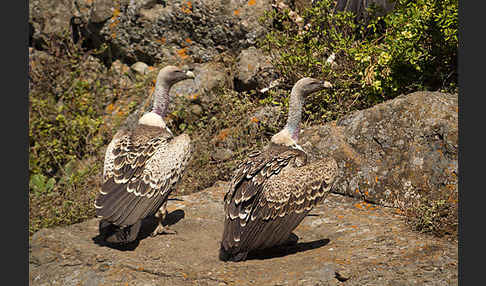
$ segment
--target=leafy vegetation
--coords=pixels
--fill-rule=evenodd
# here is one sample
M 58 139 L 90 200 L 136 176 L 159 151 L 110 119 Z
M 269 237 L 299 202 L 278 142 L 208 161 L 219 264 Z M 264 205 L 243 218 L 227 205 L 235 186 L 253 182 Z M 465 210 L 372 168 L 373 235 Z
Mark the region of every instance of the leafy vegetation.
M 120 88 L 112 84 L 105 67 L 78 45 L 74 44 L 67 34 L 63 36 L 53 36 L 40 51 L 36 51 L 30 58 L 30 76 L 32 83 L 29 93 L 29 201 L 29 230 L 30 234 L 43 227 L 78 222 L 94 215 L 92 205 L 102 168 L 103 156 L 102 149 L 109 141 L 111 134 L 104 120 L 104 108 L 114 99 L 106 96 L 106 89 L 111 88 L 115 90 Z
M 441 1 L 437 0 L 398 0 L 393 12 L 385 16 L 375 16 L 379 7 L 369 7 L 369 16 L 366 23 L 358 23 L 351 12 L 333 12 L 333 0 L 320 0 L 317 5 L 302 12 L 303 25 L 293 22 L 288 10 L 268 12 L 267 17 L 273 24 L 273 28 L 261 42 L 260 46 L 272 55 L 274 64 L 289 86 L 299 78 L 306 76 L 321 78 L 330 81 L 334 86 L 333 90 L 323 91 L 307 101 L 306 113 L 310 120 L 331 120 L 352 110 L 366 108 L 404 93 L 420 90 L 438 90 L 452 92 L 457 91 L 457 20 L 458 0 Z
M 426 198 L 422 199 L 415 205 L 404 210 L 404 212 L 407 218 L 407 222 L 414 230 L 426 233 L 430 233 L 437 236 L 452 235 L 457 236 L 458 230 L 458 195 L 457 190 L 449 195 L 449 197 L 442 196 L 441 198 L 435 199 Z

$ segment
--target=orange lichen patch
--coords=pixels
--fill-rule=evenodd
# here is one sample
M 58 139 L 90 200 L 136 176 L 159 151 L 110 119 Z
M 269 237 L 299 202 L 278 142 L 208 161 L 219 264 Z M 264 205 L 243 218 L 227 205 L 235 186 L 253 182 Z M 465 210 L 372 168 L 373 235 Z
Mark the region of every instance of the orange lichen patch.
M 184 279 L 187 279 L 188 277 L 189 276 L 185 273 L 181 273 Z
M 252 6 L 256 4 L 256 0 L 249 0 L 248 3 L 249 6 Z
M 93 0 L 86 0 L 86 4 L 91 5 L 93 2 Z
M 166 43 L 166 39 L 167 38 L 163 37 L 159 39 L 154 40 L 162 44 L 165 44 Z
M 186 38 L 185 41 L 186 42 L 189 44 L 193 43 L 191 42 L 193 41 L 189 38 Z
M 111 113 L 114 109 L 114 106 L 111 102 L 105 109 L 105 110 L 107 113 Z
M 455 196 L 456 195 L 452 194 L 448 197 L 447 201 L 450 203 L 456 204 L 458 201 L 457 197 L 456 199 Z
M 403 215 L 405 213 L 400 209 L 396 208 L 395 211 L 396 215 L 397 214 Z
M 199 96 L 199 94 L 195 93 L 197 94 L 192 94 L 188 96 L 188 99 L 192 100 L 196 100 Z
M 143 271 L 145 269 L 141 266 L 140 266 L 136 269 L 139 271 Z
M 353 229 L 357 229 L 357 227 L 358 226 L 354 225 L 349 226 L 353 228 Z
M 117 18 L 120 14 L 120 10 L 116 8 L 114 9 L 113 10 L 112 18 Z
M 368 210 L 373 210 L 377 208 L 372 205 L 372 204 L 365 202 L 359 202 L 361 203 L 356 203 L 354 206 L 359 209 Z
M 235 11 L 234 9 L 234 15 L 237 16 L 238 16 L 240 12 L 237 8 Z
M 340 219 L 344 218 L 344 216 L 340 215 L 338 215 L 337 218 Z
M 365 191 L 364 194 L 366 196 L 370 195 L 369 194 L 368 191 Z
M 358 187 L 355 191 L 355 192 L 359 194 L 360 192 Z
M 186 53 L 186 48 L 181 48 L 183 49 L 180 49 L 176 51 L 178 55 L 181 59 L 185 59 L 189 57 L 188 56 Z
M 120 110 L 117 112 L 118 117 L 119 116 L 123 116 L 124 115 L 124 111 Z
M 224 141 L 229 134 L 230 134 L 231 130 L 231 128 L 227 128 L 222 130 L 221 130 L 215 138 L 216 141 Z
M 249 70 L 253 69 L 253 66 L 250 64 L 249 63 L 247 67 L 248 69 Z
M 375 182 L 378 183 L 378 177 L 376 175 L 375 179 Z
M 183 4 L 181 8 L 182 12 L 187 13 L 192 13 L 192 3 L 191 1 L 187 1 L 184 3 Z
M 341 264 L 347 264 L 347 265 L 351 264 L 351 261 L 348 261 L 345 259 L 336 258 L 335 261 L 336 263 Z
M 259 119 L 255 117 L 253 117 L 249 120 L 254 123 L 258 123 L 259 121 Z

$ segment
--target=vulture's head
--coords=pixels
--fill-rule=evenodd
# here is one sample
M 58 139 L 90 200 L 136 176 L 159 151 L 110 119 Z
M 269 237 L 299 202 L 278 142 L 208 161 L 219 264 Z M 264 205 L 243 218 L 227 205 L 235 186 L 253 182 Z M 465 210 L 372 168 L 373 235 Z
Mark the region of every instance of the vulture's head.
M 194 73 L 191 71 L 187 71 L 179 68 L 175 66 L 166 66 L 159 71 L 156 82 L 159 85 L 165 86 L 165 87 L 169 88 L 176 83 L 183 80 L 190 79 L 194 79 L 195 77 Z
M 292 92 L 296 92 L 302 96 L 306 96 L 313 93 L 324 89 L 330 87 L 330 83 L 313 78 L 308 77 L 304 77 L 295 83 Z

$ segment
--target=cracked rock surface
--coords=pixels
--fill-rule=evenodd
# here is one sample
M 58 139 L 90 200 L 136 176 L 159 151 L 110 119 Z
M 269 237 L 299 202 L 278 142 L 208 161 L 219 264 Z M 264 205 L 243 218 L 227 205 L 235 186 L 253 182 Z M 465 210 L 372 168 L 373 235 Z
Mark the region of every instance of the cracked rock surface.
M 222 202 L 226 183 L 220 182 L 213 187 L 191 195 L 176 197 L 169 202 L 169 225 L 179 234 L 151 237 L 146 234 L 153 225 L 146 220 L 139 242 L 122 250 L 96 244 L 93 240 L 98 234 L 98 219 L 92 219 L 75 225 L 40 230 L 31 239 L 29 246 L 29 285 L 36 285 L 458 285 L 457 271 L 458 253 L 457 242 L 411 231 L 402 218 L 394 209 L 376 205 L 366 204 L 354 198 L 331 193 L 326 200 L 312 211 L 294 232 L 299 238 L 298 245 L 282 248 L 275 248 L 254 254 L 249 260 L 238 263 L 218 261 L 218 253 L 224 219 Z

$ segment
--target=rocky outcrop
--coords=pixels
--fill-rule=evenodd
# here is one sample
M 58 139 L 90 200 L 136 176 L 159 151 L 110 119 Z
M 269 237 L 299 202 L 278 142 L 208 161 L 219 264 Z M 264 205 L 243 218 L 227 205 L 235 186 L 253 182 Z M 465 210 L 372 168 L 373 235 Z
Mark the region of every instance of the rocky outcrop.
M 154 224 L 147 220 L 138 242 L 125 248 L 111 248 L 96 243 L 98 232 L 98 219 L 92 219 L 79 224 L 40 230 L 32 237 L 29 246 L 29 285 L 239 285 L 458 285 L 457 271 L 458 253 L 457 243 L 410 231 L 400 215 L 395 213 L 394 209 L 365 204 L 353 198 L 332 194 L 307 217 L 294 233 L 300 238 L 297 245 L 270 249 L 253 255 L 247 261 L 238 263 L 218 261 L 218 252 L 224 218 L 223 209 L 224 182 L 219 182 L 216 186 L 198 193 L 178 197 L 170 201 L 168 221 L 172 229 L 177 231 L 177 235 L 147 236 Z
M 131 64 L 140 61 L 151 65 L 162 62 L 169 63 L 201 63 L 210 61 L 222 52 L 229 51 L 236 53 L 256 43 L 256 39 L 262 36 L 266 28 L 259 20 L 263 13 L 271 9 L 271 0 L 259 1 L 188 0 L 166 1 L 141 1 L 119 0 L 115 1 L 97 0 L 67 0 L 63 1 L 35 0 L 29 3 L 29 16 L 34 42 L 45 41 L 52 34 L 62 35 L 65 31 L 71 33 L 74 38 L 79 39 L 82 34 L 88 46 L 96 47 L 106 42 L 110 47 L 110 56 Z
M 350 11 L 354 13 L 358 18 L 365 18 L 369 16 L 366 10 L 367 8 L 371 8 L 373 5 L 377 8 L 376 12 L 378 16 L 383 16 L 391 12 L 394 8 L 396 4 L 396 1 L 382 0 L 338 0 L 336 6 L 336 11 Z
M 458 174 L 458 95 L 435 92 L 417 92 L 407 95 L 403 95 L 365 110 L 357 111 L 327 124 L 306 129 L 301 136 L 301 145 L 315 158 L 331 156 L 337 160 L 340 172 L 335 185 L 334 192 L 348 195 L 381 205 L 406 208 L 422 197 L 428 198 L 447 197 L 457 192 Z

